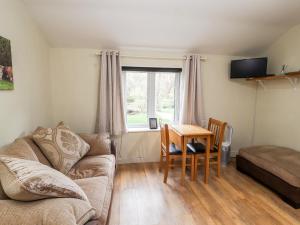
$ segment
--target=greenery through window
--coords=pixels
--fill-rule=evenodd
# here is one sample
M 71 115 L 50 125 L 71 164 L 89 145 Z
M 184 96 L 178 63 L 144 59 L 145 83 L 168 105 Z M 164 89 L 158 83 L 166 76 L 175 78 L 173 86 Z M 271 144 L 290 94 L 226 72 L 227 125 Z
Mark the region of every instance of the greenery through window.
M 176 71 L 139 71 L 136 69 L 133 71 L 127 70 L 123 72 L 124 74 L 125 102 L 127 126 L 129 127 L 148 127 L 148 119 L 154 117 L 162 120 L 168 123 L 174 123 L 178 122 L 179 108 L 180 72 Z

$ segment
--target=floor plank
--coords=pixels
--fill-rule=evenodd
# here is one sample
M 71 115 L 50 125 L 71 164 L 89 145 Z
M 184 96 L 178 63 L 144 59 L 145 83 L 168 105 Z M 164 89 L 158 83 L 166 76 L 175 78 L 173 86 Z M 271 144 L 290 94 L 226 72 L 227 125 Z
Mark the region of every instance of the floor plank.
M 180 178 L 180 168 L 171 169 L 169 176 L 167 185 L 163 183 L 163 174 L 158 171 L 158 164 L 154 163 L 148 163 L 146 164 L 132 164 L 120 165 L 117 170 L 112 204 L 110 215 L 109 225 L 216 225 L 222 224 L 235 225 L 255 225 L 259 224 L 264 225 L 284 225 L 288 224 L 295 225 L 300 224 L 300 210 L 296 210 L 285 203 L 275 194 L 249 177 L 235 170 L 234 163 L 223 169 L 221 178 L 217 178 L 213 169 L 212 169 L 208 185 L 203 183 L 203 168 L 199 173 L 197 182 L 191 182 L 188 177 L 185 183 L 181 185 Z

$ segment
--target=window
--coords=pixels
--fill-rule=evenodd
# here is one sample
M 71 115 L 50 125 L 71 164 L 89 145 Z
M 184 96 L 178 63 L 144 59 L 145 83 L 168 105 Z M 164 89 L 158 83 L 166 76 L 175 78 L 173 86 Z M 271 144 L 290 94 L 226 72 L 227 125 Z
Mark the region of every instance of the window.
M 151 68 L 129 67 L 123 67 L 124 78 L 126 119 L 128 127 L 148 127 L 148 118 L 155 117 L 169 123 L 174 123 L 178 122 L 179 113 L 180 79 L 181 69 L 165 68 Z

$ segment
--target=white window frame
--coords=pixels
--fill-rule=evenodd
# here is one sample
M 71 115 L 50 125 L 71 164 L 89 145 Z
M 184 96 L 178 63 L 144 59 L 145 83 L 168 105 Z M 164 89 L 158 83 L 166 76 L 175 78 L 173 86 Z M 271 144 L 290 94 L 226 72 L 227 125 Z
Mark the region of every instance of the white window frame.
M 146 72 L 147 74 L 147 120 L 148 120 L 146 124 L 137 124 L 131 125 L 127 123 L 127 90 L 126 83 L 127 72 L 133 72 L 131 71 L 123 71 L 123 80 L 124 106 L 125 112 L 126 124 L 128 128 L 148 128 L 149 126 L 149 118 L 157 118 L 155 114 L 156 110 L 156 98 L 155 93 L 156 93 L 155 89 L 156 89 L 155 85 L 156 81 L 156 73 L 162 73 L 166 71 L 156 71 L 158 72 L 146 71 L 140 70 L 141 73 L 142 72 Z M 174 109 L 174 120 L 172 124 L 178 124 L 179 120 L 180 106 L 180 88 L 181 76 L 181 72 L 173 72 L 175 73 L 174 102 L 175 100 Z

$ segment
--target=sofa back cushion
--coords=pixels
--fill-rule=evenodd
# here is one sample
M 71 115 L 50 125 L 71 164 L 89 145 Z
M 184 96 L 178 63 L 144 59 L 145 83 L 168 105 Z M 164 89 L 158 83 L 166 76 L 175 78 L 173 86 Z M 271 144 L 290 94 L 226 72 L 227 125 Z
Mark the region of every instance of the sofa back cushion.
M 19 138 L 25 141 L 31 148 L 37 157 L 40 163 L 41 163 L 48 166 L 52 167 L 51 163 L 48 160 L 43 153 L 39 147 L 34 141 L 32 135 L 27 135 L 29 136 L 26 136 L 22 138 Z
M 22 201 L 30 201 L 48 198 L 56 197 L 71 198 L 75 198 L 83 200 L 88 201 L 87 197 L 80 187 L 69 178 L 63 174 L 55 170 L 36 161 L 27 160 L 15 158 L 4 156 L 0 156 L 0 178 L 3 189 L 6 195 L 12 199 Z
M 111 142 L 110 137 L 108 133 L 96 134 L 90 134 L 83 133 L 79 134 L 79 136 L 90 145 L 90 150 L 87 154 L 87 156 L 106 155 L 111 154 Z
M 76 134 L 72 132 L 69 128 L 62 123 L 60 123 L 57 127 L 53 128 L 38 128 L 33 134 L 33 138 L 35 142 L 40 148 L 44 154 L 51 163 L 54 168 L 65 174 L 67 174 L 74 164 L 80 160 L 90 149 L 90 146 L 80 137 Z
M 0 155 L 4 156 L 8 156 L 17 158 L 30 160 L 37 161 L 38 161 L 38 159 L 36 155 L 30 146 L 25 140 L 21 139 L 17 139 L 12 143 L 1 148 L 0 151 Z

